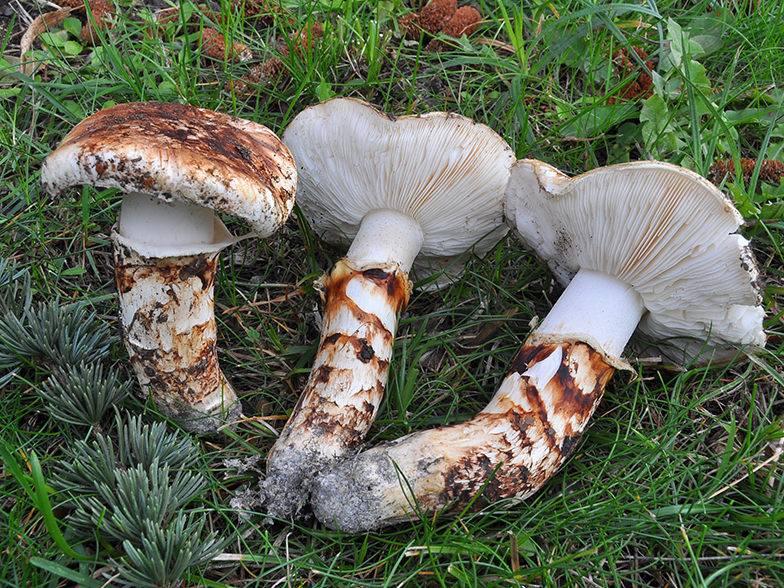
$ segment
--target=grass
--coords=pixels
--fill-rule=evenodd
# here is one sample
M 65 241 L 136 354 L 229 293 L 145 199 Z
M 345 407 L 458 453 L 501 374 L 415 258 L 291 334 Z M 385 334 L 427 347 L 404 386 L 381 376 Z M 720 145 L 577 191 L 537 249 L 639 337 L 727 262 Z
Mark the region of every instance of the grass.
M 73 368 L 64 358 L 33 348 L 0 356 L 0 435 L 6 463 L 0 488 L 0 586 L 101 586 L 155 579 L 151 585 L 260 586 L 780 586 L 784 584 L 782 447 L 784 219 L 784 188 L 760 180 L 757 166 L 748 186 L 739 180 L 740 157 L 784 158 L 784 4 L 769 1 L 605 3 L 559 0 L 549 3 L 479 1 L 484 20 L 478 32 L 436 55 L 400 35 L 399 20 L 412 6 L 399 0 L 370 3 L 328 0 L 284 4 L 267 20 L 221 2 L 223 33 L 253 50 L 255 64 L 275 56 L 284 62 L 282 79 L 240 93 L 227 91 L 226 82 L 246 74 L 250 64 L 204 57 L 197 38 L 204 21 L 184 27 L 190 4 L 156 36 L 142 34 L 150 16 L 141 3 L 119 2 L 115 28 L 100 34 L 113 42 L 90 49 L 76 35 L 85 17 L 77 13 L 32 48 L 43 68 L 30 78 L 17 71 L 20 22 L 0 39 L 0 257 L 7 263 L 0 279 L 0 308 L 18 317 L 49 304 L 82 306 L 86 332 L 106 332 L 106 337 L 79 339 L 94 362 L 137 390 L 124 350 L 115 337 L 117 308 L 108 235 L 120 198 L 115 191 L 83 188 L 53 200 L 39 191 L 38 172 L 42 160 L 77 121 L 108 104 L 140 100 L 180 101 L 260 121 L 279 133 L 302 108 L 335 95 L 360 97 L 397 116 L 446 108 L 490 125 L 510 143 L 518 157 L 537 157 L 571 174 L 622 161 L 657 158 L 707 173 L 715 160 L 729 158 L 736 172 L 721 187 L 736 200 L 762 271 L 769 345 L 757 358 L 731 366 L 662 371 L 636 360 L 637 377 L 617 373 L 578 451 L 540 493 L 521 504 L 500 504 L 455 518 L 437 516 L 356 537 L 330 531 L 310 519 L 293 524 L 266 521 L 262 507 L 234 508 L 230 500 L 253 492 L 264 469 L 263 459 L 302 389 L 315 351 L 319 300 L 312 283 L 343 253 L 318 240 L 299 213 L 268 241 L 245 240 L 223 255 L 216 295 L 222 365 L 239 390 L 247 415 L 259 416 L 218 437 L 196 439 L 193 457 L 137 487 L 175 488 L 186 476 L 199 486 L 196 496 L 163 518 L 160 541 L 135 544 L 84 529 L 84 521 L 74 521 L 74 504 L 98 495 L 111 517 L 114 501 L 83 475 L 64 489 L 61 469 L 103 438 L 115 442 L 133 414 L 149 426 L 162 421 L 150 403 L 130 395 L 92 425 L 73 423 L 49 412 L 41 393 L 53 371 Z M 543 317 L 561 291 L 545 268 L 510 235 L 484 259 L 473 259 L 459 282 L 439 292 L 416 290 L 401 323 L 387 395 L 368 442 L 395 438 L 410 431 L 468 418 L 488 402 L 535 317 Z M 617 51 L 639 46 L 654 60 L 653 95 L 622 97 L 639 72 L 623 70 Z M 297 32 L 315 22 L 324 23 L 324 36 L 311 47 L 297 45 Z M 186 451 L 187 436 L 169 422 L 162 451 Z M 198 546 L 212 537 L 214 550 L 200 555 Z M 152 467 L 118 457 L 125 468 Z M 143 569 L 158 557 L 161 573 Z

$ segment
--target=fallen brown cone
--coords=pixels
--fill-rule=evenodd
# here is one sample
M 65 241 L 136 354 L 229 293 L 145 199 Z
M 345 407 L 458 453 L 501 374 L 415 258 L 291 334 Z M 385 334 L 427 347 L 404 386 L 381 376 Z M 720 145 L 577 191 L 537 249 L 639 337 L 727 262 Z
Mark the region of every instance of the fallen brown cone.
M 204 27 L 201 33 L 201 44 L 203 55 L 212 59 L 220 61 L 227 59 L 231 61 L 247 62 L 252 58 L 252 54 L 250 50 L 247 46 L 238 42 L 234 42 L 228 47 L 224 35 L 215 29 L 208 27 Z
M 438 511 L 454 512 L 472 505 L 474 509 L 505 499 L 521 500 L 536 492 L 562 465 L 585 430 L 615 369 L 632 369 L 620 356 L 635 330 L 642 339 L 665 342 L 660 351 L 676 362 L 729 361 L 740 352 L 733 343 L 760 346 L 765 343 L 755 265 L 746 240 L 735 232 L 743 219 L 715 187 L 689 170 L 653 161 L 600 168 L 571 179 L 539 161 L 523 160 L 514 165 L 506 199 L 506 218 L 524 242 L 548 261 L 557 278 L 568 286 L 549 314 L 527 340 L 493 399 L 476 417 L 458 425 L 417 432 L 387 444 L 345 458 L 316 478 L 310 502 L 318 519 L 330 527 L 355 534 Z
M 765 159 L 760 164 L 759 180 L 775 185 L 779 185 L 784 174 L 784 162 L 776 160 Z M 732 160 L 720 160 L 711 165 L 709 170 L 708 177 L 714 184 L 718 185 L 728 177 L 730 181 L 734 181 L 735 168 Z M 740 158 L 741 175 L 746 188 L 750 184 L 753 173 L 758 161 L 756 158 Z
M 286 65 L 279 57 L 271 57 L 262 63 L 249 68 L 248 73 L 238 79 L 231 80 L 225 85 L 225 90 L 240 95 L 244 94 L 259 85 L 265 83 L 269 84 L 281 81 L 286 71 Z M 317 41 L 323 38 L 324 31 L 322 23 L 315 23 L 309 27 L 297 32 L 291 39 L 295 55 L 302 57 L 305 51 L 313 49 Z M 279 51 L 283 58 L 289 57 L 291 51 L 287 45 L 281 44 Z
M 463 36 L 470 36 L 478 30 L 482 20 L 481 14 L 474 7 L 468 6 L 459 7 L 439 33 L 455 38 L 459 38 Z M 439 39 L 432 39 L 427 46 L 427 50 L 433 52 L 438 52 L 446 50 L 448 46 L 445 42 Z
M 617 96 L 610 97 L 607 102 L 609 104 L 614 104 L 619 100 L 626 101 L 633 100 L 638 98 L 645 99 L 649 98 L 653 93 L 652 85 L 653 81 L 650 73 L 654 68 L 653 62 L 648 59 L 648 54 L 640 48 L 633 46 L 632 49 L 644 63 L 647 69 L 640 69 L 637 62 L 629 58 L 628 52 L 625 48 L 618 51 L 615 55 L 613 61 L 621 67 L 619 74 L 622 79 L 635 75 L 634 77 L 620 92 Z

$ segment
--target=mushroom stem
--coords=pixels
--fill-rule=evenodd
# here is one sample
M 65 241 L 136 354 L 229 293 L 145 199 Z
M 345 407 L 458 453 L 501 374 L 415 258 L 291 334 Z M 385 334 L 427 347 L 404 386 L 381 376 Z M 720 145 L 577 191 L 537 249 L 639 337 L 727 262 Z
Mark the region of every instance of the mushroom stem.
M 642 298 L 631 285 L 599 271 L 580 269 L 545 318 L 537 328 L 534 337 L 536 341 L 551 339 L 584 341 L 606 355 L 611 364 L 619 368 L 626 367 L 626 362 L 619 358 L 645 311 Z
M 209 243 L 156 245 L 121 234 L 118 230 L 139 234 L 147 233 L 135 221 L 124 223 L 136 210 L 148 207 L 142 194 L 129 209 L 123 208 L 121 218 L 112 234 L 123 339 L 135 372 L 145 395 L 150 395 L 161 412 L 187 429 L 199 433 L 213 432 L 223 423 L 240 417 L 241 408 L 236 395 L 220 369 L 217 354 L 217 328 L 214 316 L 214 283 L 220 249 L 239 240 L 232 236 L 214 213 L 210 211 L 210 230 L 206 231 L 200 220 L 202 235 L 208 232 L 213 235 Z
M 640 296 L 626 283 L 596 271 L 580 270 L 535 333 L 530 336 L 514 361 L 511 370 L 486 408 L 468 421 L 456 425 L 418 432 L 343 460 L 316 479 L 311 503 L 318 519 L 328 526 L 347 532 L 360 532 L 418 517 L 421 512 L 445 509 L 452 511 L 467 507 L 473 499 L 475 509 L 506 498 L 524 499 L 538 490 L 560 467 L 583 434 L 609 380 L 617 367 L 629 367 L 619 356 L 645 309 Z
M 325 308 L 319 348 L 305 390 L 268 457 L 267 476 L 264 487 L 268 501 L 267 510 L 274 517 L 289 518 L 299 511 L 306 497 L 312 478 L 361 441 L 373 422 L 385 390 L 399 315 L 408 303 L 411 287 L 407 274 L 422 244 L 422 230 L 409 215 L 387 210 L 376 210 L 364 216 L 358 233 L 347 254 L 321 282 L 325 297 Z
M 347 259 L 363 265 L 372 261 L 383 263 L 396 263 L 403 272 L 408 273 L 421 249 L 424 239 L 423 231 L 415 219 L 409 215 L 387 209 L 369 211 L 362 219 L 358 232 L 351 245 L 346 255 Z
M 471 505 L 476 509 L 493 502 L 509 498 L 524 499 L 537 491 L 556 471 L 572 451 L 587 425 L 614 370 L 600 354 L 584 343 L 563 343 L 524 344 L 513 364 L 511 371 L 488 406 L 473 418 L 457 425 L 417 432 L 340 461 L 315 480 L 311 502 L 316 517 L 329 527 L 352 533 L 364 532 L 387 525 L 418 518 L 428 511 L 445 510 L 453 512 Z

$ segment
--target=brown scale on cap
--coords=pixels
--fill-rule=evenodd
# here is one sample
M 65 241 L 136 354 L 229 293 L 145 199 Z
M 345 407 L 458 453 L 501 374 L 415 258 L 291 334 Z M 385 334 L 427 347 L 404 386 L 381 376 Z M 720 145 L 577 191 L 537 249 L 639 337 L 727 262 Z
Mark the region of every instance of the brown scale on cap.
M 294 193 L 292 176 L 296 173 L 292 157 L 272 132 L 258 124 L 224 114 L 175 103 L 129 103 L 100 111 L 73 127 L 57 150 L 74 149 L 79 180 L 62 179 L 58 174 L 57 185 L 44 183 L 49 192 L 58 193 L 57 187 L 84 183 L 88 177 L 93 185 L 119 188 L 127 192 L 138 191 L 158 196 L 165 200 L 196 201 L 201 205 L 244 217 L 243 211 L 259 218 L 248 221 L 266 226 L 280 223 L 280 217 L 287 216 L 293 205 Z M 275 204 L 271 210 L 260 211 L 261 204 L 254 204 L 264 190 L 265 183 Z M 181 184 L 174 192 L 170 185 L 172 169 L 184 175 Z M 233 196 L 238 186 L 242 188 L 244 196 Z M 162 161 L 170 164 L 169 170 L 161 168 Z
M 324 323 L 336 325 L 337 330 L 322 335 L 316 361 L 307 384 L 289 420 L 268 457 L 268 477 L 264 487 L 269 501 L 268 510 L 273 516 L 287 517 L 292 515 L 291 496 L 301 496 L 309 487 L 312 476 L 334 460 L 359 444 L 372 423 L 383 396 L 395 337 L 379 317 L 363 310 L 349 294 L 350 284 L 362 283 L 363 288 L 384 294 L 393 313 L 401 313 L 408 303 L 411 287 L 407 276 L 394 265 L 367 269 L 354 267 L 348 260 L 342 260 L 321 280 L 325 296 Z
M 614 370 L 601 355 L 583 342 L 562 342 L 523 346 L 499 392 L 484 411 L 464 423 L 415 433 L 343 461 L 316 480 L 312 503 L 317 517 L 327 525 L 345 532 L 360 532 L 417 517 L 411 506 L 410 489 L 422 511 L 462 510 L 473 500 L 472 509 L 479 509 L 491 502 L 509 498 L 524 499 L 538 490 L 565 461 L 586 429 Z M 540 391 L 533 378 L 526 375 L 527 369 L 555 355 L 560 361 L 553 376 Z

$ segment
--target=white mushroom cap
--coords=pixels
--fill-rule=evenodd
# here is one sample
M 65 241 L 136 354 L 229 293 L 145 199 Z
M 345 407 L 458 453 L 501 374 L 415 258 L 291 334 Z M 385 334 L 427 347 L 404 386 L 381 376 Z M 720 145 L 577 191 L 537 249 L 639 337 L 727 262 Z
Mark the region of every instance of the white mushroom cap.
M 98 112 L 75 126 L 56 149 L 43 162 L 40 181 L 47 192 L 57 194 L 72 186 L 85 184 L 118 188 L 127 193 L 142 193 L 165 200 L 196 204 L 243 219 L 261 236 L 270 236 L 287 219 L 293 207 L 296 184 L 296 169 L 290 153 L 271 130 L 258 123 L 195 107 L 172 103 L 131 103 L 114 106 Z
M 316 232 L 329 242 L 349 244 L 356 235 L 363 217 L 371 211 L 390 210 L 409 215 L 420 225 L 424 241 L 415 266 L 422 276 L 440 270 L 471 247 L 481 256 L 491 249 L 506 232 L 503 222 L 503 195 L 514 156 L 508 144 L 490 128 L 459 115 L 438 112 L 391 119 L 366 103 L 355 99 L 337 98 L 307 108 L 292 121 L 282 136 L 297 162 L 299 179 L 297 201 Z
M 645 312 L 637 328 L 638 337 L 659 347 L 659 351 L 677 363 L 688 363 L 690 359 L 728 361 L 738 352 L 726 344 L 765 345 L 756 265 L 746 239 L 736 232 L 743 219 L 738 212 L 712 183 L 685 168 L 653 161 L 636 162 L 599 168 L 572 178 L 537 160 L 521 160 L 513 167 L 506 199 L 507 222 L 515 229 L 524 243 L 544 258 L 559 281 L 566 286 L 579 269 L 596 270 L 631 285 L 642 298 Z

